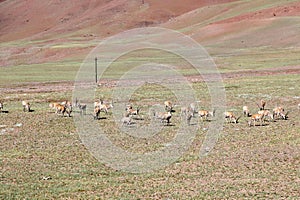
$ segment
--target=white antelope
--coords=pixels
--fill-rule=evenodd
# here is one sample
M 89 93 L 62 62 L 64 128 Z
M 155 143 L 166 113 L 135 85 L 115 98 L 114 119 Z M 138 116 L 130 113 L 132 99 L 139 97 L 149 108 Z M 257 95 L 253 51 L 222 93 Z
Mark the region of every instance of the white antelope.
M 259 121 L 261 126 L 263 125 L 264 118 L 264 114 L 253 114 L 248 122 L 248 124 L 250 127 L 253 121 L 253 126 L 256 126 L 256 122 Z
M 225 120 L 226 118 L 227 122 L 232 123 L 233 122 L 234 123 L 238 123 L 238 121 L 240 117 L 237 118 L 232 112 L 225 112 L 224 114 L 225 116 Z
M 248 116 L 250 116 L 250 112 L 248 106 L 243 106 L 243 112 L 244 116 L 250 117 Z
M 26 111 L 30 112 L 31 111 L 30 108 L 30 103 L 26 101 L 23 100 L 22 103 L 24 113 Z
M 208 118 L 209 116 L 214 117 L 214 111 L 200 110 L 198 111 L 198 115 L 202 121 L 207 120 L 208 120 Z

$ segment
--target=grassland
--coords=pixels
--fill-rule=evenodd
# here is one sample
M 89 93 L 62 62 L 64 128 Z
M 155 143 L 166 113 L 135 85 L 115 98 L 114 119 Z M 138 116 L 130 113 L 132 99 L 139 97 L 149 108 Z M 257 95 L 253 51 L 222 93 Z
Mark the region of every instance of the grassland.
M 72 95 L 71 91 L 63 93 L 57 92 L 18 94 L 8 92 L 0 96 L 5 102 L 5 109 L 9 113 L 0 113 L 0 124 L 4 126 L 0 130 L 2 144 L 0 148 L 1 185 L 0 190 L 1 199 L 168 199 L 239 199 L 243 198 L 254 199 L 262 198 L 267 199 L 299 199 L 299 168 L 300 124 L 299 111 L 296 106 L 299 102 L 299 87 L 296 83 L 300 82 L 299 75 L 273 75 L 230 79 L 224 79 L 227 97 L 227 109 L 241 115 L 241 105 L 248 105 L 253 113 L 257 110 L 256 102 L 263 98 L 267 100 L 267 108 L 271 109 L 275 106 L 282 105 L 290 112 L 288 120 L 278 120 L 274 122 L 266 122 L 265 126 L 248 127 L 246 117 L 242 117 L 239 124 L 224 124 L 224 128 L 212 152 L 206 157 L 199 158 L 199 150 L 206 134 L 206 129 L 211 122 L 198 122 L 197 118 L 193 118 L 192 122 L 197 123 L 199 127 L 196 137 L 189 149 L 179 160 L 164 168 L 151 173 L 133 174 L 115 170 L 106 166 L 94 158 L 83 144 L 77 132 L 73 118 L 58 116 L 48 109 L 48 102 L 54 99 L 62 100 L 66 98 L 70 99 Z M 141 153 L 163 148 L 165 143 L 172 139 L 180 118 L 177 107 L 172 120 L 173 126 L 165 127 L 163 132 L 148 139 L 142 139 L 120 134 L 115 127 L 115 123 L 110 113 L 96 123 L 111 131 L 106 134 L 117 145 L 129 151 Z M 142 102 L 161 103 L 164 99 L 164 94 L 176 101 L 172 95 L 160 87 L 149 85 L 132 97 L 132 103 L 136 105 Z M 209 108 L 210 100 L 205 84 L 199 82 L 192 85 L 201 101 L 200 108 Z M 31 100 L 34 112 L 22 112 L 19 100 L 25 97 Z M 101 92 L 103 96 L 108 98 L 111 92 L 111 88 L 103 88 Z M 85 118 L 93 120 L 89 112 Z M 79 112 L 74 112 L 73 116 L 79 116 Z M 146 109 L 142 115 L 147 116 Z M 147 123 L 142 120 L 136 123 Z

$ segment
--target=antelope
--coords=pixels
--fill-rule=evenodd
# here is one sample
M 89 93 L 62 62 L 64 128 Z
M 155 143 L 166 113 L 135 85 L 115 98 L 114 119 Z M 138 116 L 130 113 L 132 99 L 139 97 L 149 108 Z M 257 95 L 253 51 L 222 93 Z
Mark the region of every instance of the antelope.
M 2 112 L 3 108 L 3 104 L 0 100 L 0 112 Z
M 288 113 L 289 112 L 285 113 L 284 112 L 284 108 L 282 107 L 277 107 L 273 109 L 273 114 L 274 118 L 277 117 L 277 119 L 285 119 L 286 121 Z
M 26 101 L 23 100 L 22 103 L 24 113 L 27 109 L 28 112 L 30 112 L 30 103 Z
M 259 121 L 261 126 L 262 126 L 264 117 L 265 116 L 263 112 L 262 114 L 253 114 L 248 122 L 248 124 L 250 127 L 253 121 L 253 126 L 256 126 L 255 122 L 258 121 Z
M 75 106 L 77 106 L 79 108 L 81 116 L 82 114 L 86 114 L 86 110 L 87 106 L 86 104 L 82 104 L 78 102 L 77 97 L 75 101 Z
M 161 120 L 161 123 L 165 123 L 163 122 L 166 121 L 168 125 L 170 122 L 170 120 L 172 116 L 171 111 L 167 111 L 169 112 L 155 112 L 154 115 L 156 118 Z
M 56 112 L 54 113 L 59 114 L 59 113 L 63 115 L 61 116 L 64 116 L 64 114 L 66 111 L 66 106 L 61 104 L 56 104 L 55 106 Z
M 109 109 L 113 108 L 113 105 L 111 104 L 101 104 L 100 106 L 100 110 L 105 112 L 107 114 Z
M 52 109 L 56 110 L 56 106 L 60 103 L 52 102 L 50 103 L 49 104 L 50 109 Z
M 99 106 L 103 104 L 103 100 L 101 99 L 97 100 L 94 102 L 94 108 L 97 107 L 101 107 Z
M 208 120 L 206 119 L 210 116 L 213 117 L 214 115 L 214 113 L 215 111 L 210 112 L 212 111 L 203 110 L 199 110 L 198 113 L 198 115 L 202 121 L 204 120 Z
M 139 113 L 140 109 L 138 106 L 136 110 L 133 109 L 132 106 L 130 108 L 126 108 L 127 114 L 129 116 L 135 115 L 139 116 Z
M 240 117 L 237 118 L 232 112 L 225 112 L 224 115 L 225 115 L 225 119 L 230 123 L 234 122 L 232 123 L 238 123 L 238 120 Z
M 250 116 L 250 112 L 248 106 L 243 106 L 243 112 L 244 116 L 250 117 L 248 116 Z
M 260 102 L 260 104 L 257 104 L 260 110 L 264 110 L 265 109 L 266 101 L 264 101 L 263 98 Z
M 113 108 L 113 100 L 110 104 L 106 103 L 102 103 L 104 102 L 101 100 L 98 102 L 99 101 L 94 102 L 94 106 L 95 108 L 98 107 L 100 108 L 100 111 L 104 111 L 107 115 L 109 109 Z
M 95 121 L 97 119 L 99 119 L 100 111 L 101 111 L 100 106 L 99 108 L 98 106 L 94 108 L 94 117 Z
M 262 110 L 258 111 L 258 114 L 263 114 L 264 115 L 264 119 L 267 117 L 272 119 L 273 121 L 274 119 L 274 115 L 268 110 Z M 268 121 L 270 121 L 269 119 Z
M 64 113 L 67 113 L 69 117 L 71 117 L 72 109 L 73 107 L 71 102 L 67 100 L 64 101 L 60 103 L 53 103 L 53 105 L 57 105 L 54 107 L 56 108 L 56 112 L 57 114 L 60 113 L 64 116 Z
M 173 107 L 173 106 L 171 101 L 166 101 L 164 102 L 165 108 L 165 110 L 168 111 L 172 111 Z

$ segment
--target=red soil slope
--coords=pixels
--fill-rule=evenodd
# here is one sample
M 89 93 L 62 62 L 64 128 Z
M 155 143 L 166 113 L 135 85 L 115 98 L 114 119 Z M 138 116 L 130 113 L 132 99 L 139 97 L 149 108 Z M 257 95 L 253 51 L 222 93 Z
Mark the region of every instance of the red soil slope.
M 11 41 L 18 45 L 7 44 L 0 46 L 0 66 L 8 66 L 24 64 L 40 63 L 62 61 L 68 59 L 83 59 L 93 46 L 85 44 L 96 39 L 98 40 L 113 34 L 132 28 L 147 26 L 161 26 L 179 30 L 191 36 L 196 40 L 207 45 L 215 44 L 225 41 L 233 45 L 235 41 L 241 42 L 245 38 L 257 42 L 253 32 L 265 30 L 264 35 L 268 42 L 269 34 L 281 30 L 289 30 L 285 36 L 290 40 L 285 45 L 300 43 L 299 32 L 295 29 L 296 25 L 292 23 L 285 25 L 287 17 L 300 16 L 300 2 L 288 3 L 282 1 L 284 6 L 276 6 L 266 9 L 259 9 L 255 11 L 240 11 L 253 1 L 246 2 L 235 0 L 189 0 L 185 1 L 179 0 L 143 0 L 134 0 L 130 1 L 124 0 L 74 0 L 70 1 L 62 0 L 43 1 L 39 0 L 0 0 L 0 40 L 2 44 Z M 79 46 L 59 48 L 50 48 L 56 45 L 65 44 L 79 43 Z M 275 21 L 279 21 L 275 28 L 269 25 Z M 226 17 L 232 11 L 238 15 Z M 235 6 L 241 4 L 245 7 Z M 279 41 L 274 37 L 275 43 Z M 280 19 L 286 20 L 280 23 Z M 259 45 L 264 43 L 255 43 Z
M 170 17 L 175 17 L 189 11 L 203 6 L 220 3 L 229 2 L 233 0 L 216 0 L 210 1 L 188 0 L 184 2 L 181 0 L 166 0 L 162 1 L 152 0 L 144 0 L 144 5 L 141 0 L 128 1 L 124 0 L 74 0 L 70 1 L 58 0 L 47 1 L 35 0 L 26 1 L 22 0 L 3 0 L 0 3 L 0 41 L 7 41 L 21 39 L 39 34 L 38 37 L 53 36 L 60 34 L 66 34 L 86 28 L 94 27 L 98 30 L 102 31 L 102 35 L 109 33 L 114 33 L 138 26 L 157 24 L 167 21 Z

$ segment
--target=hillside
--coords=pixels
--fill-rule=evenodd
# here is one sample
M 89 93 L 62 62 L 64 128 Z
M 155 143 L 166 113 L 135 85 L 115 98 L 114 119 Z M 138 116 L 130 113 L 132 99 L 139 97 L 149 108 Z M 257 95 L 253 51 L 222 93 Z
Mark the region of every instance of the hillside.
M 282 52 L 286 49 L 293 49 L 287 65 L 293 65 L 297 64 L 295 56 L 299 51 L 300 37 L 298 25 L 300 21 L 300 2 L 295 0 L 283 1 L 260 0 L 250 1 L 224 0 L 204 1 L 190 0 L 183 4 L 181 0 L 167 0 L 163 1 L 145 0 L 143 5 L 141 0 L 129 1 L 121 0 L 81 1 L 77 0 L 71 1 L 55 0 L 50 2 L 37 0 L 27 1 L 19 1 L 5 0 L 0 2 L 0 39 L 1 43 L 0 50 L 0 66 L 15 66 L 61 62 L 71 65 L 78 66 L 83 59 L 102 39 L 128 29 L 150 26 L 159 26 L 177 30 L 190 36 L 204 46 L 215 59 L 220 68 L 235 68 L 240 65 L 241 58 L 234 59 L 240 55 L 260 55 L 262 51 L 275 56 L 282 56 Z M 283 66 L 286 60 L 279 63 L 272 60 L 267 66 L 272 66 L 275 62 L 277 67 Z M 249 68 L 262 67 L 262 62 Z M 229 55 L 233 55 L 230 60 L 227 59 Z

